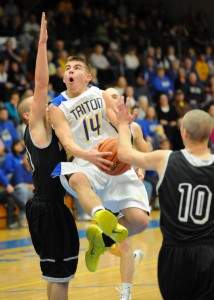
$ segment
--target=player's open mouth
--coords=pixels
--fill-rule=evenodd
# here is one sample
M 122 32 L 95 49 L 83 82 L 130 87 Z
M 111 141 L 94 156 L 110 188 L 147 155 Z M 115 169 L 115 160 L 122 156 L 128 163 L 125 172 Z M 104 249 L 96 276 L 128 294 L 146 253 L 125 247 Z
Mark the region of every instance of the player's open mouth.
M 72 83 L 74 80 L 75 79 L 71 78 L 68 80 Z

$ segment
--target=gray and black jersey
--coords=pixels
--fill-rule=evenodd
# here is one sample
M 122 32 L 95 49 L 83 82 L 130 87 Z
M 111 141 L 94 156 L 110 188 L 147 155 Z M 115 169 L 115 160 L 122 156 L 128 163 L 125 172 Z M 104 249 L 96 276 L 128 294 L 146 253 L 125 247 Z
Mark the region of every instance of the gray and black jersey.
M 214 242 L 214 155 L 211 155 L 210 160 L 202 160 L 189 154 L 186 149 L 179 151 L 173 152 L 169 155 L 164 174 L 160 179 L 157 188 L 160 199 L 160 207 L 161 211 L 160 224 L 161 230 L 163 234 L 164 242 L 168 244 L 185 243 L 196 243 L 203 240 Z

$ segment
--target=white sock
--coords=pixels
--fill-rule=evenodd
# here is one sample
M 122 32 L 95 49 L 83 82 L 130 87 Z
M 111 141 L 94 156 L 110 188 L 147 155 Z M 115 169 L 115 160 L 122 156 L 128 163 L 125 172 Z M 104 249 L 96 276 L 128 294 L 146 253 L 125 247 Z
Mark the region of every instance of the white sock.
M 122 289 L 128 289 L 128 288 L 132 289 L 132 284 L 130 283 L 122 283 Z
M 102 206 L 97 206 L 93 208 L 91 212 L 92 219 L 93 218 L 94 218 L 96 212 L 100 210 L 104 210 L 106 209 Z

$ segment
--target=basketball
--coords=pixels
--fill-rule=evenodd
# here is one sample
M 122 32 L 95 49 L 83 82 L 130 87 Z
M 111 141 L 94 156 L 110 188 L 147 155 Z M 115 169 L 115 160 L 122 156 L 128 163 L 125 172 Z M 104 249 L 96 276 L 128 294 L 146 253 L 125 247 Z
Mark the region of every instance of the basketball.
M 131 165 L 128 164 L 123 162 L 120 162 L 117 155 L 118 143 L 118 138 L 116 137 L 110 137 L 106 139 L 99 145 L 99 146 L 98 150 L 101 152 L 112 152 L 112 155 L 110 155 L 104 158 L 106 159 L 113 162 L 113 165 L 112 165 L 110 170 L 104 171 L 106 173 L 113 176 L 124 174 L 126 171 L 130 170 L 131 166 Z

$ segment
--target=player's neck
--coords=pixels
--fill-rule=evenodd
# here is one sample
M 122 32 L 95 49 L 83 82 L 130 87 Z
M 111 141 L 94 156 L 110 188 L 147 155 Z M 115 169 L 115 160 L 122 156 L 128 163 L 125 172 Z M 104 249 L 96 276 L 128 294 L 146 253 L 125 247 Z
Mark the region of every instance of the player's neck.
M 206 144 L 202 143 L 204 144 L 191 145 L 191 144 L 186 146 L 185 148 L 191 155 L 204 159 L 206 159 L 210 157 L 211 153 L 210 149 L 208 148 Z
M 73 98 L 77 97 L 87 90 L 87 86 L 85 89 L 76 91 L 72 91 L 67 89 L 66 92 L 66 93 L 69 98 Z

